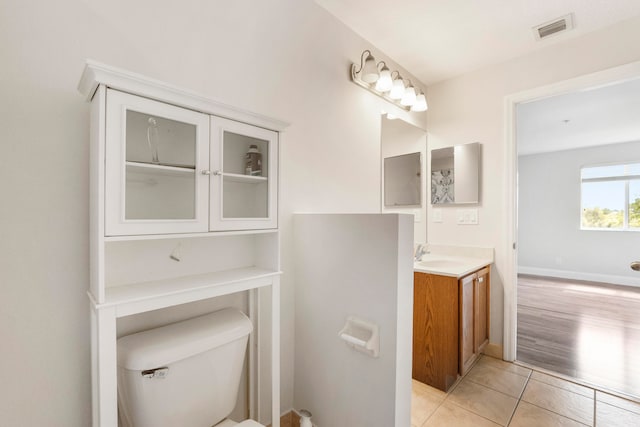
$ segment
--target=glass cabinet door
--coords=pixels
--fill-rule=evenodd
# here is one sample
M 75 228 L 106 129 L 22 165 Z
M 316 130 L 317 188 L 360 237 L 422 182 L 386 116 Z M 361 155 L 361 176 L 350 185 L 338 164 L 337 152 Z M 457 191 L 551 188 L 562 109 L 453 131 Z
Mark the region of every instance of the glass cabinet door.
M 156 234 L 207 231 L 208 227 L 208 124 L 208 115 L 113 90 L 107 92 L 106 171 L 106 235 L 139 234 Z
M 217 117 L 212 117 L 211 122 L 211 162 L 213 173 L 211 188 L 211 215 L 210 222 L 212 230 L 229 230 L 273 228 L 277 227 L 277 144 L 277 132 Z

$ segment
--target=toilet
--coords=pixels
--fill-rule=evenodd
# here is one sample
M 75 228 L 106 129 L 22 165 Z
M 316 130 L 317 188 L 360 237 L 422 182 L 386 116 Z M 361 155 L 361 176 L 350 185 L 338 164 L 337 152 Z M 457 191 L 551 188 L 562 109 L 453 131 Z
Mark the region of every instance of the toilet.
M 237 423 L 227 418 L 235 407 L 247 345 L 248 337 L 252 330 L 252 323 L 240 310 L 227 308 L 206 315 L 123 337 L 118 340 L 118 406 L 121 427 L 265 427 L 251 419 Z

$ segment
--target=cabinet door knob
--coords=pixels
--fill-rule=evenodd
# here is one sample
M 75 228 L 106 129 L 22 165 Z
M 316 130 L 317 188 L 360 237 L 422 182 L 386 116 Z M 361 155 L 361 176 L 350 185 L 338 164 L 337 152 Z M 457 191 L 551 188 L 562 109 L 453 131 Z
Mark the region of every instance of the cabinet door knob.
M 212 173 L 216 176 L 218 176 L 222 175 L 222 172 L 220 170 L 217 170 Z
M 211 171 L 209 170 L 202 170 L 201 173 L 203 175 L 211 175 Z
M 479 283 L 483 283 L 484 281 L 484 277 L 479 277 L 478 280 Z

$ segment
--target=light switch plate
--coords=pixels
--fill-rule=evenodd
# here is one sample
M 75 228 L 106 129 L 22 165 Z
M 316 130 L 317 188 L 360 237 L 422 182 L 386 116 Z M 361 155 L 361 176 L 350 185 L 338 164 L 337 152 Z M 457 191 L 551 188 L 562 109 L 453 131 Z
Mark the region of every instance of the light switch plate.
M 457 217 L 457 224 L 462 225 L 478 225 L 478 208 L 471 208 L 469 209 L 459 209 L 456 211 Z
M 432 209 L 432 222 L 437 223 L 442 223 L 443 221 L 442 213 L 442 209 Z

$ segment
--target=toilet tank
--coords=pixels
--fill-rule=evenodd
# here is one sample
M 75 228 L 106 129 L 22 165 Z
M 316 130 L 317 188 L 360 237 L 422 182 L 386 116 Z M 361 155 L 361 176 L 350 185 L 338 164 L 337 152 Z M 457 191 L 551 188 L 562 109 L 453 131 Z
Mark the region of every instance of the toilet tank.
M 118 338 L 118 395 L 120 427 L 210 427 L 227 417 L 235 407 L 247 345 L 248 336 L 252 330 L 251 321 L 238 309 L 228 308 L 213 313 L 150 330 Z

